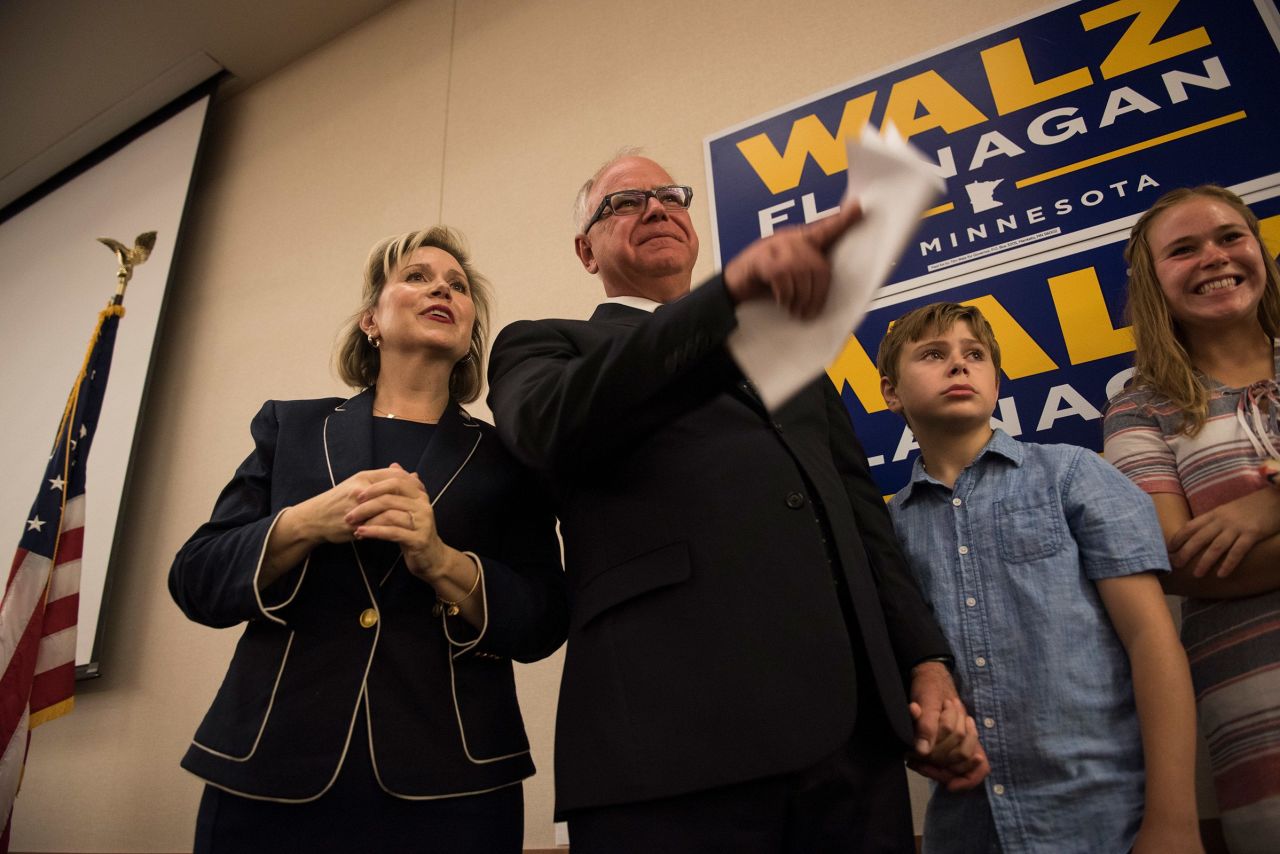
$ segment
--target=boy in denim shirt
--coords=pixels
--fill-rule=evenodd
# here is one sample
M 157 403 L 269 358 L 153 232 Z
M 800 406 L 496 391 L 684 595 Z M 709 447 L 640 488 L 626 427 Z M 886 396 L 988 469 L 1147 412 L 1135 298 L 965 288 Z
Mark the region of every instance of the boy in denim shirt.
M 955 793 L 936 786 L 926 814 L 925 852 L 1199 852 L 1194 786 L 1194 707 L 1187 663 L 1154 572 L 1168 571 L 1167 554 L 1151 501 L 1098 455 L 1076 446 L 1021 443 L 989 424 L 998 396 L 1000 353 L 991 328 L 976 308 L 937 302 L 899 318 L 881 343 L 877 360 L 885 402 L 906 419 L 921 449 L 909 482 L 891 501 L 889 509 L 911 566 L 956 655 L 955 678 L 961 699 L 972 713 L 992 770 L 981 788 Z M 953 708 L 940 714 L 939 729 L 962 735 L 968 722 Z

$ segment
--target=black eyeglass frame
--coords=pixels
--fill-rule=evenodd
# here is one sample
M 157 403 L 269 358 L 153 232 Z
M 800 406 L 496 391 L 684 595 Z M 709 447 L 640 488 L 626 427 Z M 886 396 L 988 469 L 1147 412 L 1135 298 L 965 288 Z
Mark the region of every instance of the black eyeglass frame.
M 691 187 L 684 185 L 665 185 L 651 190 L 641 189 L 626 189 L 613 192 L 605 195 L 589 221 L 583 229 L 582 234 L 586 234 L 592 226 L 600 220 L 607 209 L 611 211 L 616 215 L 626 216 L 641 214 L 647 207 L 648 198 L 658 198 L 659 193 L 666 190 L 677 189 L 684 191 L 687 200 L 678 209 L 689 209 L 693 199 L 693 191 Z M 620 214 L 613 208 L 612 199 L 616 196 L 623 194 L 642 194 L 644 198 L 643 205 L 633 213 Z

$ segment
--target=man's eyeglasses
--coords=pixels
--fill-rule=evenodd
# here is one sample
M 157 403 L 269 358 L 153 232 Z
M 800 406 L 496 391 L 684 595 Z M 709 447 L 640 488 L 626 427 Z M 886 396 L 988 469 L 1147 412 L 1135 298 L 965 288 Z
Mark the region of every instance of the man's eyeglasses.
M 584 234 L 609 211 L 618 216 L 638 215 L 645 210 L 649 197 L 655 198 L 667 210 L 687 209 L 692 202 L 692 189 L 687 186 L 672 185 L 660 187 L 650 190 L 631 189 L 618 191 L 605 195 L 583 230 Z

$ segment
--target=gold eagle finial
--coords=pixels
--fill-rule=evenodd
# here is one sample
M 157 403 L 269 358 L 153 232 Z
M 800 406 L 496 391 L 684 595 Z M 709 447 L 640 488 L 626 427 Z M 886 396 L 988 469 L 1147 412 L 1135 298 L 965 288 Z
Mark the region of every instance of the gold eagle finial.
M 154 247 L 157 232 L 152 231 L 143 233 L 136 238 L 133 248 L 128 248 L 118 241 L 111 238 L 101 237 L 97 239 L 114 251 L 121 266 L 131 268 L 146 261 Z
M 141 234 L 136 238 L 134 246 L 130 249 L 118 241 L 111 238 L 101 237 L 97 239 L 114 252 L 120 265 L 117 273 L 118 283 L 117 293 L 114 300 L 118 305 L 123 296 L 124 290 L 132 275 L 133 267 L 146 261 L 155 245 L 156 237 L 156 232 L 150 231 Z

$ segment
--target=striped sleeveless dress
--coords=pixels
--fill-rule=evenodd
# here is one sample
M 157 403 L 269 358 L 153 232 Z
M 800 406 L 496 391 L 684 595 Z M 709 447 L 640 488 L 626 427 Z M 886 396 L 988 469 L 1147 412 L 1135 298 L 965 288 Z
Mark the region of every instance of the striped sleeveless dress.
M 1280 590 L 1251 597 L 1219 600 L 1185 599 L 1182 612 L 1182 638 L 1192 668 L 1200 728 L 1206 738 L 1225 838 L 1232 852 L 1280 852 Z M 1200 374 L 1211 398 L 1205 427 L 1193 438 L 1179 432 L 1181 413 L 1170 401 L 1143 388 L 1129 388 L 1111 400 L 1104 422 L 1105 457 L 1146 492 L 1179 494 L 1185 498 L 1193 517 L 1260 488 L 1272 488 L 1258 472 L 1259 465 L 1280 447 L 1277 415 L 1280 410 L 1280 387 L 1273 378 L 1245 388 L 1228 388 Z M 1280 341 L 1276 344 L 1276 371 L 1280 374 Z

